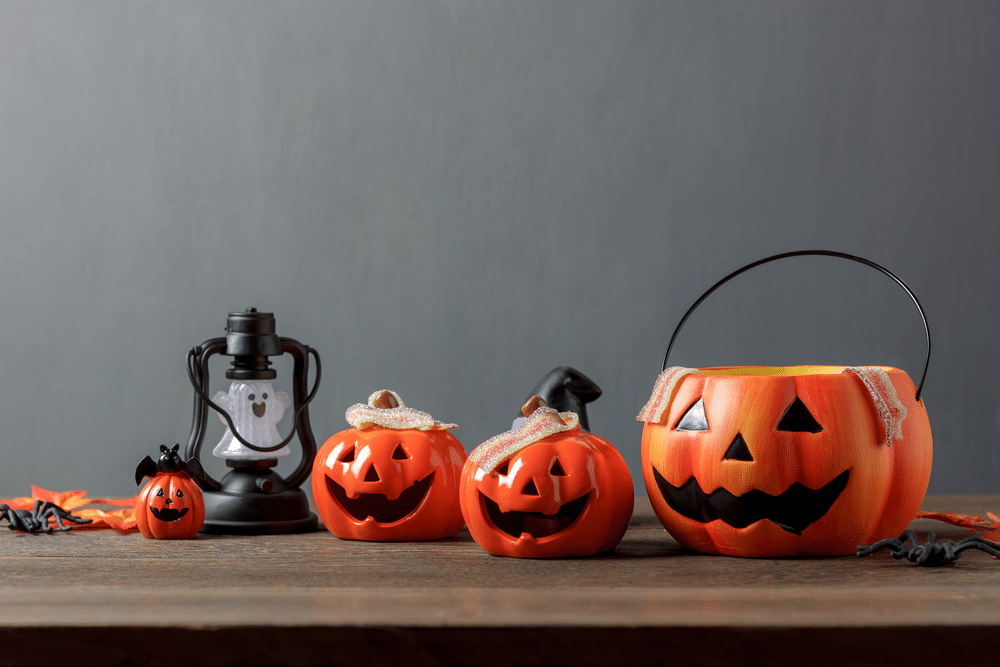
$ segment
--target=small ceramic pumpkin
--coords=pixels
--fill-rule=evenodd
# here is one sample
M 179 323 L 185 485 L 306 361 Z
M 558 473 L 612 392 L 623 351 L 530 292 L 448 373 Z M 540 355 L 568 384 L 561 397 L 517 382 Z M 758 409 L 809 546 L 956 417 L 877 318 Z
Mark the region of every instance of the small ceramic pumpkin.
M 697 551 L 742 556 L 853 555 L 858 545 L 898 535 L 916 515 L 931 473 L 932 441 L 926 410 L 907 374 L 895 368 L 795 367 L 668 368 L 660 375 L 652 396 L 640 416 L 644 424 L 641 453 L 644 480 L 653 509 L 670 534 L 684 546 Z
M 623 458 L 610 442 L 582 430 L 574 412 L 556 412 L 535 395 L 521 410 L 528 420 L 518 428 L 495 437 L 474 450 L 466 463 L 461 482 L 462 512 L 473 539 L 485 550 L 494 555 L 533 558 L 587 556 L 613 549 L 625 534 L 634 504 L 634 491 L 630 474 Z
M 159 461 L 154 463 L 150 457 L 146 457 L 139 465 L 136 472 L 137 484 L 145 476 L 152 477 L 139 494 L 135 509 L 136 522 L 141 534 L 146 538 L 165 539 L 188 539 L 196 537 L 203 524 L 205 514 L 203 498 L 200 489 L 187 470 L 192 469 L 200 471 L 201 467 L 195 458 L 184 464 L 178 454 L 179 444 L 170 449 L 161 444 Z
M 447 431 L 456 425 L 437 422 L 426 413 L 406 407 L 396 392 L 382 390 L 371 394 L 367 405 L 357 404 L 348 409 L 346 416 L 352 427 L 330 437 L 320 449 L 314 460 L 312 475 L 313 496 L 323 524 L 336 536 L 345 539 L 376 541 L 404 541 L 440 539 L 454 536 L 461 530 L 463 523 L 458 497 L 459 477 L 467 455 L 461 443 Z

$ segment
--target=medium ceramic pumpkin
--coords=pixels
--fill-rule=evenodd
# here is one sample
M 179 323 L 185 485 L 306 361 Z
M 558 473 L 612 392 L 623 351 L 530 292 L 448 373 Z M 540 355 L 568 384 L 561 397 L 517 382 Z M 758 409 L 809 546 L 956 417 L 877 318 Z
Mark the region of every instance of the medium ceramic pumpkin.
M 916 388 L 903 370 L 881 367 L 852 368 L 811 366 L 782 368 L 748 367 L 664 370 L 642 415 L 643 429 L 641 455 L 644 479 L 652 506 L 665 527 L 683 546 L 697 551 L 742 556 L 785 556 L 853 554 L 858 546 L 899 534 L 915 516 L 929 482 L 932 454 L 931 432 L 923 400 L 916 400 Z
M 205 514 L 203 497 L 200 488 L 184 468 L 189 464 L 182 463 L 178 452 L 179 444 L 170 449 L 161 444 L 159 460 L 155 463 L 148 457 L 141 462 L 136 474 L 138 482 L 145 476 L 152 477 L 139 494 L 135 508 L 136 522 L 141 534 L 146 538 L 163 539 L 188 539 L 196 537 L 203 524 Z M 200 469 L 200 464 L 196 464 L 196 469 Z
M 326 441 L 315 457 L 312 474 L 313 495 L 322 521 L 329 531 L 343 539 L 378 541 L 434 540 L 453 536 L 462 528 L 463 522 L 458 498 L 459 478 L 466 456 L 461 443 L 447 431 L 455 425 L 437 422 L 425 413 L 406 407 L 394 392 L 381 391 L 372 394 L 367 405 L 357 404 L 348 410 L 347 419 L 354 427 L 337 433 Z
M 536 396 L 525 405 L 524 413 L 528 420 L 520 427 L 488 441 L 470 455 L 462 475 L 461 488 L 462 511 L 471 536 L 485 550 L 494 555 L 533 558 L 586 556 L 613 549 L 623 537 L 633 510 L 634 492 L 630 474 L 622 456 L 608 441 L 582 430 L 574 412 L 557 413 Z

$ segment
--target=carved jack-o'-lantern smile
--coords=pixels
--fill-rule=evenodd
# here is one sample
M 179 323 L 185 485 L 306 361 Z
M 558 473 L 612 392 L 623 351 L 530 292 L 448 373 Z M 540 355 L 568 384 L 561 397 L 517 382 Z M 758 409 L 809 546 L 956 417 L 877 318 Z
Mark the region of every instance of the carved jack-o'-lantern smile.
M 327 487 L 331 495 L 348 514 L 358 521 L 364 521 L 370 517 L 376 522 L 384 524 L 399 521 L 414 512 L 426 496 L 435 476 L 433 471 L 400 492 L 396 498 L 390 498 L 386 493 L 359 493 L 352 497 L 348 494 L 347 490 L 328 475 L 325 476 Z M 363 478 L 363 482 L 382 482 L 374 462 L 369 465 Z M 409 458 L 401 444 L 397 444 L 393 451 L 392 460 L 404 460 Z M 339 462 L 347 464 L 355 461 L 355 448 L 353 447 L 339 457 Z M 369 458 L 366 446 L 364 459 Z
M 150 510 L 156 519 L 165 522 L 172 522 L 177 521 L 186 515 L 189 511 L 189 507 L 183 507 L 179 509 L 171 507 L 174 501 L 168 497 L 164 501 L 164 506 L 159 508 L 151 505 Z M 165 495 L 163 488 L 159 488 L 154 498 L 163 498 Z M 185 498 L 183 490 L 177 488 L 174 494 L 179 498 Z
M 586 507 L 590 495 L 589 493 L 576 500 L 560 505 L 558 512 L 554 515 L 548 515 L 541 512 L 525 512 L 513 510 L 508 512 L 501 511 L 498 504 L 480 492 L 480 499 L 492 524 L 512 537 L 529 537 L 537 539 L 550 536 L 560 532 L 573 524 L 579 517 Z
M 816 491 L 796 482 L 784 492 L 775 496 L 759 490 L 752 490 L 742 495 L 737 496 L 722 488 L 706 494 L 693 476 L 682 487 L 674 487 L 653 467 L 653 474 L 658 487 L 671 509 L 685 517 L 703 523 L 719 520 L 735 528 L 743 528 L 762 520 L 769 520 L 784 530 L 799 535 L 805 528 L 825 515 L 847 484 L 850 472 L 844 471 L 828 484 Z
M 657 486 L 670 508 L 687 518 L 702 523 L 718 520 L 737 528 L 743 528 L 762 520 L 768 520 L 785 530 L 796 535 L 826 514 L 848 483 L 851 471 L 845 470 L 819 489 L 812 489 L 797 481 L 780 494 L 774 495 L 755 489 L 738 496 L 723 488 L 706 493 L 693 475 L 682 486 L 673 486 L 653 465 L 652 472 Z M 783 414 L 776 427 L 777 431 L 818 434 L 824 430 L 797 396 Z M 703 399 L 699 398 L 676 425 L 675 430 L 694 432 L 708 431 L 709 427 Z M 753 462 L 754 458 L 743 435 L 739 431 L 723 455 L 723 461 Z
M 434 477 L 433 472 L 401 493 L 396 499 L 390 500 L 385 494 L 363 493 L 356 498 L 350 498 L 344 488 L 329 477 L 325 478 L 331 494 L 345 511 L 360 522 L 370 518 L 379 523 L 392 523 L 400 520 L 412 513 L 424 499 Z
M 494 526 L 512 537 L 519 538 L 536 539 L 548 537 L 560 532 L 573 525 L 586 509 L 591 492 L 587 491 L 582 496 L 560 505 L 554 514 L 548 514 L 542 511 L 522 511 L 511 509 L 505 512 L 501 510 L 499 504 L 482 492 L 478 491 L 479 498 L 485 515 Z M 522 482 L 521 495 L 539 497 L 539 492 L 533 478 L 529 477 L 527 482 Z M 548 473 L 554 477 L 564 477 L 568 475 L 556 457 Z M 504 462 L 497 469 L 497 474 L 510 478 L 510 485 L 518 483 L 515 476 L 509 475 L 509 462 Z
M 361 492 L 352 497 L 342 485 L 337 483 L 329 474 L 325 475 L 327 487 L 331 495 L 344 510 L 358 521 L 364 521 L 370 518 L 381 524 L 394 523 L 413 513 L 425 498 L 434 478 L 434 471 L 400 492 L 394 499 L 385 493 L 374 492 L 370 493 Z M 367 468 L 363 478 L 363 482 L 378 483 L 382 481 L 374 461 Z M 350 448 L 338 457 L 340 463 L 348 465 L 356 461 L 356 446 Z M 391 460 L 405 460 L 410 458 L 401 444 L 397 444 L 392 453 Z M 368 445 L 362 448 L 362 463 L 372 456 Z

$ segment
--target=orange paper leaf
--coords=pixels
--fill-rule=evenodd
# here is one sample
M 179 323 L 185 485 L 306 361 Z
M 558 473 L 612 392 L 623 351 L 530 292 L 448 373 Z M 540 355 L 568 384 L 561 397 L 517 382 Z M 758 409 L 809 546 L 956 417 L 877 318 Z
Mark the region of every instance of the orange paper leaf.
M 32 510 L 36 501 L 50 502 L 81 518 L 92 520 L 87 524 L 75 524 L 71 522 L 64 522 L 64 524 L 75 530 L 88 529 L 111 528 L 122 533 L 134 532 L 138 530 L 135 519 L 134 507 L 137 497 L 115 499 L 101 498 L 86 498 L 86 490 L 74 490 L 63 492 L 54 492 L 32 485 L 32 496 L 15 498 L 0 501 L 14 509 Z M 102 504 L 122 507 L 124 509 L 107 511 L 96 508 L 83 508 L 84 505 Z M 50 524 L 55 525 L 55 518 L 50 518 Z
M 944 522 L 972 530 L 984 530 L 991 527 L 988 521 L 979 516 L 963 514 L 955 512 L 947 512 L 925 511 L 921 510 L 917 514 L 916 518 L 922 518 L 936 520 Z

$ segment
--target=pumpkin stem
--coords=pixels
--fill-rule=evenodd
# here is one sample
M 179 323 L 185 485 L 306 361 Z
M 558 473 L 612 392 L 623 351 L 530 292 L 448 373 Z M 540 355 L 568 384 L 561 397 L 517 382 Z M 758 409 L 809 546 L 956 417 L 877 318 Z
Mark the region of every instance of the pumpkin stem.
M 540 407 L 548 407 L 547 402 L 538 395 L 534 395 L 526 401 L 521 408 L 521 412 L 525 417 L 529 417 Z
M 390 391 L 386 390 L 383 390 L 375 397 L 372 403 L 373 407 L 380 409 L 391 409 L 399 407 L 399 403 Z

